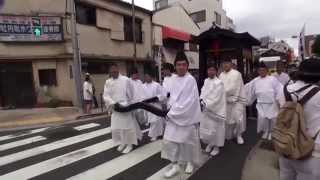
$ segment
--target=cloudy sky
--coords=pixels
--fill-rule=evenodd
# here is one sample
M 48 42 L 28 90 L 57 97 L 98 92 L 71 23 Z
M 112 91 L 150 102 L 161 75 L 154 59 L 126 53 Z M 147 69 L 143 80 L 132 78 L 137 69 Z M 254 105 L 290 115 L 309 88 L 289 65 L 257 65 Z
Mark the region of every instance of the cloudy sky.
M 248 31 L 257 38 L 268 35 L 277 39 L 283 39 L 289 42 L 292 46 L 296 46 L 296 40 L 290 39 L 294 35 L 298 35 L 305 23 L 306 25 L 306 34 L 311 34 L 320 33 L 320 0 L 244 0 L 223 0 L 223 3 L 228 15 L 234 20 L 238 32 Z M 135 0 L 136 4 L 144 7 L 148 9 L 152 9 L 152 0 Z M 130 1 L 132 0 L 125 0 Z

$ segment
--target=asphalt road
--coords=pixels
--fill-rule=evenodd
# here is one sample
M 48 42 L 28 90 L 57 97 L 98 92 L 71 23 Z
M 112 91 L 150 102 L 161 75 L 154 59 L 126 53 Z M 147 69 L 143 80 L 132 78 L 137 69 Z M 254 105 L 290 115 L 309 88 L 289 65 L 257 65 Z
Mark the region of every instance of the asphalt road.
M 144 133 L 144 138 L 136 148 L 131 153 L 124 155 L 116 151 L 116 146 L 112 143 L 109 120 L 105 119 L 98 119 L 98 120 L 82 122 L 51 128 L 49 127 L 19 131 L 6 132 L 0 134 L 0 180 L 25 179 L 41 180 L 74 179 L 90 179 L 94 180 L 99 179 L 124 180 L 159 180 L 164 179 L 163 173 L 169 166 L 169 162 L 162 159 L 160 155 L 161 149 L 161 140 L 152 143 L 147 136 L 148 127 L 143 127 Z M 191 176 L 182 172 L 173 180 L 187 180 L 185 179 L 198 180 L 214 179 L 221 180 L 235 180 L 240 179 L 242 167 L 246 156 L 257 141 L 257 135 L 255 135 L 255 122 L 249 122 L 247 134 L 245 134 L 246 144 L 242 146 L 236 145 L 234 141 L 227 142 L 220 155 L 209 160 L 204 158 L 204 164 Z

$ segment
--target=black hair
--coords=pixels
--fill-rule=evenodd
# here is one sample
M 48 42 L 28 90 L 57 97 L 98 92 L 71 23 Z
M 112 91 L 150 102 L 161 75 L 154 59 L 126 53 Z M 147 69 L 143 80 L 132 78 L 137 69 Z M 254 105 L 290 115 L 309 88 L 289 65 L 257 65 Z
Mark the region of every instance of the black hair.
M 319 59 L 312 58 L 302 61 L 299 67 L 299 69 L 297 73 L 297 79 L 305 82 L 308 83 L 314 84 L 319 82 L 320 78 L 320 71 L 319 73 L 320 65 L 320 61 Z
M 212 62 L 209 62 L 207 65 L 207 69 L 212 68 L 214 68 L 217 72 L 218 69 L 216 65 Z
M 187 57 L 183 51 L 178 51 L 176 55 L 175 62 L 174 60 L 174 64 L 175 66 L 177 62 L 180 61 L 185 61 L 189 66 L 189 62 L 187 58 Z
M 119 67 L 117 63 L 111 63 L 109 67 L 111 68 L 112 67 Z
M 134 74 L 138 74 L 139 72 L 137 67 L 134 67 L 130 69 L 129 74 L 130 76 Z
M 165 70 L 169 70 L 172 74 L 175 70 L 174 67 L 175 66 L 170 63 L 165 63 L 162 65 L 162 69 Z

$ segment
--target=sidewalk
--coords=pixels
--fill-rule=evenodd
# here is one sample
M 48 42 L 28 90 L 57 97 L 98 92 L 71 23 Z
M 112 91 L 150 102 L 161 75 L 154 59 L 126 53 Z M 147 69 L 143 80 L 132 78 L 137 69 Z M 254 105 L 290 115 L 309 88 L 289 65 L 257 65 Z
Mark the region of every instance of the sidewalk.
M 272 146 L 271 142 L 260 140 L 258 144 L 254 147 L 248 156 L 243 169 L 242 176 L 242 180 L 279 180 L 280 176 L 279 177 L 279 173 L 278 154 L 272 150 Z
M 49 124 L 62 123 L 78 119 L 81 119 L 81 117 L 89 118 L 96 115 L 101 115 L 100 109 L 94 109 L 92 115 L 85 115 L 81 114 L 81 109 L 74 107 L 60 107 L 58 108 L 44 108 L 24 109 L 4 110 L 0 110 L 0 129 L 7 129 L 33 126 L 40 125 L 45 125 Z

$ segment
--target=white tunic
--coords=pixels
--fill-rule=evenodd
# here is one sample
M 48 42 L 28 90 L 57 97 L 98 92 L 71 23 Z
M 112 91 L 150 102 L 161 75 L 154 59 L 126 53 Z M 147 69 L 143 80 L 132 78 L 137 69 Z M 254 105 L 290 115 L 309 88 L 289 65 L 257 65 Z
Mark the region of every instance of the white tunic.
M 142 100 L 146 99 L 144 87 L 142 81 L 138 79 L 136 80 L 130 79 L 130 82 L 133 89 L 133 99 L 131 103 L 141 102 Z M 140 109 L 138 109 L 132 112 L 134 117 L 138 123 L 143 124 L 147 123 L 147 118 L 145 114 L 145 111 Z
M 212 79 L 207 77 L 202 88 L 200 98 L 204 101 L 206 105 L 204 110 L 202 114 L 202 118 L 200 122 L 200 136 L 203 141 L 208 144 L 215 146 L 221 147 L 224 145 L 225 135 L 226 108 L 226 98 L 223 82 L 216 77 Z
M 258 122 L 257 131 L 258 133 L 262 131 L 269 132 L 274 124 L 277 116 L 279 112 L 280 105 L 284 105 L 283 94 L 283 86 L 275 77 L 271 76 L 267 76 L 263 78 L 259 76 L 250 82 L 245 86 L 248 101 L 250 105 L 257 99 L 257 103 L 256 107 L 258 112 Z
M 172 86 L 170 92 L 170 97 L 168 103 L 171 108 L 167 115 L 168 119 L 165 130 L 164 135 L 164 145 L 162 153 L 162 157 L 169 160 L 174 161 L 182 161 L 189 162 L 191 161 L 195 163 L 199 160 L 200 150 L 199 127 L 199 121 L 201 117 L 201 112 L 200 108 L 199 95 L 196 81 L 193 76 L 188 73 L 184 77 L 176 76 L 171 77 L 172 79 Z
M 83 85 L 83 92 L 84 100 L 92 100 L 93 91 L 93 87 L 92 83 L 91 83 L 87 81 L 85 81 Z M 87 92 L 89 91 L 90 93 Z
M 279 75 L 276 71 L 274 74 L 273 72 L 273 76 L 277 79 L 279 80 L 282 85 L 286 85 L 290 80 L 290 78 L 288 74 L 283 72 L 280 74 Z
M 155 138 L 160 136 L 163 135 L 164 126 L 164 122 L 161 117 L 155 115 L 149 112 L 146 112 L 146 117 L 148 121 L 148 123 L 150 123 L 149 137 Z M 161 95 L 162 91 L 162 88 L 160 84 L 156 82 L 152 81 L 151 83 L 144 83 L 143 85 L 146 99 L 147 99 Z M 160 108 L 162 106 L 158 103 L 153 103 L 153 105 Z
M 142 80 L 137 79 L 137 80 L 130 79 L 130 83 L 133 85 L 131 85 L 133 89 L 133 98 L 132 103 L 139 102 L 145 99 L 146 98 L 143 84 L 141 81 Z
M 304 108 L 304 113 L 306 124 L 307 129 L 307 133 L 312 137 L 315 137 L 317 132 L 320 130 L 320 112 L 319 114 L 320 108 L 320 92 L 314 96 L 303 106 Z M 299 89 L 307 85 L 307 84 L 301 81 L 298 81 L 288 86 L 288 91 L 291 92 L 297 91 Z M 314 157 L 320 158 L 320 134 L 319 134 L 316 139 L 315 144 L 315 149 L 313 153 Z M 314 87 L 314 86 L 298 94 L 299 99 L 300 99 Z M 296 96 L 293 95 L 292 98 L 296 100 Z
M 131 112 L 127 113 L 120 113 L 113 111 L 111 117 L 111 125 L 112 137 L 113 141 L 117 144 L 133 144 L 137 145 L 138 141 L 142 136 L 140 129 L 137 122 L 133 117 L 133 115 Z M 118 75 L 120 76 L 116 79 L 111 78 L 106 81 L 104 88 L 104 93 L 103 97 L 107 107 L 114 105 L 115 103 L 119 103 L 125 105 L 130 104 L 133 100 L 133 88 L 130 82 L 129 78 L 125 77 L 126 76 Z
M 246 119 L 245 106 L 246 102 L 244 86 L 242 78 L 241 73 L 236 70 L 233 69 L 228 72 L 222 72 L 219 77 L 219 79 L 223 82 L 226 94 L 227 104 L 227 118 L 226 122 L 227 126 L 233 126 L 234 129 L 229 129 L 234 132 L 231 132 L 227 130 L 227 134 L 233 133 L 232 134 L 232 136 L 236 135 L 240 135 L 242 133 L 246 130 Z M 228 135 L 228 139 L 233 138 Z
M 156 82 L 152 81 L 151 83 L 144 83 L 143 85 L 145 96 L 146 100 L 147 99 L 159 96 L 162 92 L 162 88 L 160 84 Z M 147 114 L 149 124 L 150 123 L 155 122 L 162 118 L 160 117 L 159 117 L 149 112 Z M 154 105 L 156 105 L 155 103 Z

